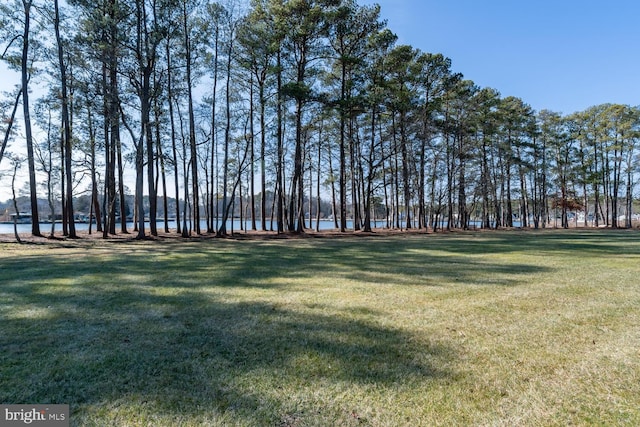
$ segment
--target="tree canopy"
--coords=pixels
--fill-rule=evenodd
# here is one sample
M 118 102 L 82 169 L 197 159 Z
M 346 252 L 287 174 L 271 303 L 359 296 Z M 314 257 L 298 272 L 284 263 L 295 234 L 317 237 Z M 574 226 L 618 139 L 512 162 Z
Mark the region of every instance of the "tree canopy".
M 62 217 L 64 234 L 75 238 L 75 199 L 88 195 L 90 213 L 103 236 L 127 232 L 132 221 L 138 238 L 158 234 L 157 223 L 174 219 L 177 233 L 187 236 L 204 233 L 229 234 L 228 219 L 250 218 L 250 229 L 303 233 L 323 219 L 333 221 L 337 230 L 372 230 L 376 228 L 429 229 L 570 226 L 572 222 L 586 226 L 632 227 L 638 159 L 639 107 L 607 103 L 568 115 L 545 110 L 536 112 L 523 100 L 477 84 L 452 70 L 452 59 L 401 44 L 380 16 L 380 6 L 361 6 L 354 0 L 224 0 L 70 0 L 62 3 L 37 0 L 17 0 L 0 6 L 0 60 L 22 74 L 14 91 L 1 96 L 0 170 L 13 170 L 23 162 L 8 162 L 26 152 L 34 234 L 40 234 L 38 196 L 51 199 L 48 217 Z M 9 173 L 0 183 L 9 186 Z

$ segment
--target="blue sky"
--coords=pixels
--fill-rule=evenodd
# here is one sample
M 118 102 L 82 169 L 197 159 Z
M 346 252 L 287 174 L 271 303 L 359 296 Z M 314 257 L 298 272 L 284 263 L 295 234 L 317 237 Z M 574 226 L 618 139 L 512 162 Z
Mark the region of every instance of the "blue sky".
M 432 0 L 358 0 L 360 4 L 380 3 L 382 18 L 388 20 L 388 27 L 399 36 L 399 43 L 407 44 L 426 52 L 441 53 L 452 59 L 453 69 L 482 87 L 491 87 L 498 90 L 503 96 L 518 96 L 537 110 L 547 109 L 568 114 L 602 103 L 640 104 L 640 1 L 636 0 Z M 19 75 L 7 72 L 4 66 L 0 66 L 0 89 L 5 90 L 19 82 Z
M 503 96 L 518 96 L 537 110 L 547 109 L 568 114 L 602 103 L 615 103 L 640 105 L 640 0 L 611 0 L 607 1 L 583 0 L 540 0 L 532 1 L 508 0 L 359 0 L 360 4 L 380 4 L 382 18 L 388 20 L 388 27 L 399 36 L 399 43 L 407 44 L 426 52 L 441 53 L 452 59 L 452 68 L 480 86 L 496 88 Z

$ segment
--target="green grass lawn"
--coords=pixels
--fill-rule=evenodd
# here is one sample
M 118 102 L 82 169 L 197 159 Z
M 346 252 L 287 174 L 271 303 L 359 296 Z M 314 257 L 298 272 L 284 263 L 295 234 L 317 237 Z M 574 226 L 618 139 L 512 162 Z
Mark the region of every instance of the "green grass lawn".
M 341 238 L 140 242 L 79 241 L 33 245 L 0 244 L 0 403 L 70 403 L 72 425 L 147 426 L 261 426 L 640 425 L 640 234 L 636 231 L 570 231 L 472 233 Z

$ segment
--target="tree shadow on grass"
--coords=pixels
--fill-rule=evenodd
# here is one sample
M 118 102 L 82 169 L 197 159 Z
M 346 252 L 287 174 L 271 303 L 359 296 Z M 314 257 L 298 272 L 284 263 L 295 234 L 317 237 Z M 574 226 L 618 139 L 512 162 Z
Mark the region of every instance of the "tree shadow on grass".
M 516 252 L 557 256 L 580 253 L 609 255 L 628 254 L 640 254 L 640 236 L 636 230 L 594 229 L 581 229 L 556 229 L 534 230 L 529 229 L 521 230 L 469 232 L 457 234 L 442 234 L 425 236 L 425 243 L 430 248 L 441 250 L 456 254 L 474 255 L 507 253 Z
M 286 296 L 295 291 L 287 282 L 326 277 L 358 281 L 378 288 L 390 283 L 432 286 L 459 281 L 466 284 L 517 285 L 525 282 L 527 273 L 548 272 L 548 268 L 520 262 L 503 264 L 475 255 L 519 252 L 562 256 L 574 250 L 611 256 L 622 243 L 630 253 L 638 253 L 635 233 L 501 233 L 463 237 L 417 236 L 397 239 L 379 238 L 249 242 L 211 241 L 179 244 L 131 243 L 86 248 L 76 243 L 58 254 L 42 251 L 34 255 L 2 256 L 0 275 L 0 403 L 70 403 L 74 419 L 92 423 L 119 423 L 110 417 L 129 414 L 139 424 L 219 423 L 253 425 L 278 424 L 284 414 L 300 409 L 329 414 L 338 410 L 310 397 L 302 403 L 292 392 L 302 393 L 321 387 L 332 387 L 349 394 L 349 384 L 393 389 L 406 383 L 436 381 L 456 375 L 449 370 L 457 356 L 453 349 L 380 321 L 381 315 L 367 306 L 341 314 L 328 299 L 326 304 L 286 303 Z
M 532 262 L 522 262 L 513 260 L 527 260 L 529 256 L 563 258 L 583 255 L 592 257 L 631 256 L 640 255 L 640 238 L 637 232 L 632 230 L 572 230 L 473 232 L 455 234 L 421 235 L 417 234 L 389 238 L 376 236 L 346 243 L 334 242 L 324 245 L 323 250 L 335 246 L 336 253 L 325 257 L 329 264 L 333 258 L 334 267 L 341 268 L 347 278 L 383 285 L 388 284 L 400 284 L 426 286 L 440 286 L 451 284 L 515 286 L 529 283 L 531 275 L 554 272 L 552 268 Z M 510 259 L 500 255 L 517 254 L 516 258 Z M 319 262 L 323 257 L 321 252 L 313 258 Z M 363 240 L 367 240 L 369 244 L 363 244 Z
M 403 330 L 385 326 L 370 316 L 338 315 L 322 306 L 313 307 L 256 300 L 247 297 L 221 298 L 214 291 L 220 286 L 227 289 L 256 287 L 260 274 L 278 277 L 301 273 L 288 270 L 283 272 L 266 264 L 286 262 L 276 256 L 280 246 L 240 251 L 245 261 L 215 274 L 216 263 L 224 263 L 224 256 L 216 250 L 203 259 L 183 248 L 163 249 L 152 255 L 126 249 L 120 257 L 86 255 L 72 260 L 54 256 L 39 256 L 34 259 L 3 259 L 3 269 L 14 269 L 16 280 L 0 277 L 0 319 L 2 326 L 0 333 L 0 403 L 70 403 L 73 419 L 89 422 L 113 422 L 111 409 L 124 414 L 140 411 L 127 422 L 153 423 L 150 413 L 159 416 L 160 424 L 169 424 L 173 420 L 197 422 L 228 422 L 249 425 L 277 424 L 284 414 L 300 406 L 307 411 L 336 411 L 312 400 L 302 404 L 286 393 L 330 385 L 345 390 L 345 384 L 391 388 L 410 381 L 430 381 L 450 375 L 445 368 L 456 356 L 450 348 L 435 344 L 417 344 L 415 337 Z M 305 274 L 319 274 L 315 267 Z
M 529 282 L 527 275 L 550 272 L 549 267 L 520 262 L 499 262 L 490 257 L 481 257 L 473 256 L 493 251 L 502 252 L 508 250 L 495 248 L 507 244 L 486 239 L 475 248 L 469 246 L 468 241 L 453 243 L 446 237 L 418 236 L 414 235 L 403 239 L 371 237 L 365 245 L 362 240 L 326 242 L 316 252 L 309 251 L 303 256 L 306 268 L 320 271 L 327 266 L 332 266 L 327 270 L 338 277 L 378 285 L 406 285 L 430 287 L 451 284 L 515 286 Z M 297 255 L 304 255 L 306 251 L 298 251 Z M 513 251 L 516 244 L 509 242 Z

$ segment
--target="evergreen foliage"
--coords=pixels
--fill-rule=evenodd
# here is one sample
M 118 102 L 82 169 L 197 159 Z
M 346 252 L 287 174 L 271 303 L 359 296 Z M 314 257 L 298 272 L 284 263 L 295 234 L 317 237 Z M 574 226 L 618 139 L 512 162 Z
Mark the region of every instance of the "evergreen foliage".
M 482 87 L 452 71 L 450 58 L 396 43 L 395 35 L 380 18 L 380 6 L 361 6 L 354 0 L 128 0 L 71 0 L 61 4 L 35 0 L 0 6 L 0 52 L 6 65 L 23 73 L 19 89 L 3 98 L 0 159 L 22 151 L 21 132 L 27 135 L 31 209 L 37 218 L 37 195 L 43 180 L 60 205 L 64 234 L 74 238 L 74 199 L 91 193 L 91 211 L 100 219 L 98 228 L 105 235 L 127 232 L 125 196 L 134 196 L 135 229 L 139 238 L 157 234 L 156 218 L 168 216 L 170 198 L 183 200 L 171 206 L 182 236 L 206 232 L 227 235 L 225 218 L 250 215 L 253 229 L 259 219 L 275 219 L 278 232 L 304 232 L 321 210 L 311 202 L 320 198 L 329 201 L 336 228 L 371 231 L 373 219 L 384 219 L 387 227 L 409 229 L 534 227 L 582 225 L 632 227 L 634 191 L 638 170 L 639 107 L 624 105 L 601 105 L 569 115 L 546 111 L 535 112 L 524 100 Z M 45 98 L 50 123 L 61 132 L 36 149 L 53 162 L 52 169 L 35 160 L 33 148 L 45 130 L 42 119 L 31 127 L 28 93 Z M 135 182 L 132 195 L 126 184 Z

